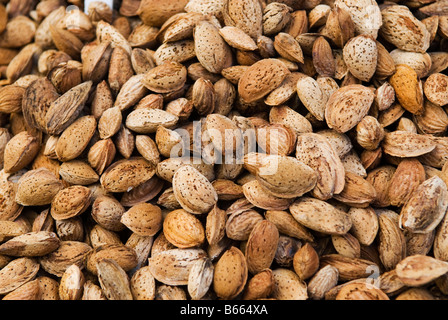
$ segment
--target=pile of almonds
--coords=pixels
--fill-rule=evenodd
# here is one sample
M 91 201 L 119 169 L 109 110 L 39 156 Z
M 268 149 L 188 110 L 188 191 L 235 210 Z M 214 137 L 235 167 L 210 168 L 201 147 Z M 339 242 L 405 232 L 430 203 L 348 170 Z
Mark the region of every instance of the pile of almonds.
M 448 0 L 422 0 L 383 1 L 365 0 L 116 0 L 113 10 L 101 1 L 93 1 L 87 9 L 80 0 L 1 0 L 0 9 L 0 297 L 4 300 L 261 300 L 417 300 L 448 298 L 448 108 Z

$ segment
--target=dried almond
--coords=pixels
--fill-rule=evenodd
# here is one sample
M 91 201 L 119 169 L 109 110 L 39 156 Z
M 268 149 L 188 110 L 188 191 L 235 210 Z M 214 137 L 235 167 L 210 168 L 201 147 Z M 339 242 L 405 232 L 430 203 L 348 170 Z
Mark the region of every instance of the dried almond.
M 271 222 L 267 220 L 263 220 L 256 224 L 252 230 L 247 241 L 245 251 L 245 255 L 247 263 L 248 271 L 253 274 L 256 274 L 267 268 L 269 268 L 274 260 L 275 255 L 279 238 L 279 233 L 277 227 Z
M 105 170 L 100 179 L 101 185 L 107 190 L 111 192 L 123 192 L 128 191 L 132 188 L 135 187 L 148 180 L 155 174 L 155 167 L 142 157 L 132 157 L 130 158 L 117 161 Z
M 23 258 L 18 258 L 11 261 L 4 267 L 1 269 L 0 274 L 2 275 L 0 283 L 0 291 L 2 295 L 6 294 L 11 292 L 30 281 L 35 277 L 40 268 L 39 263 L 35 259 L 26 257 L 21 257 Z
M 424 103 L 423 105 L 424 97 L 423 88 L 415 70 L 411 67 L 405 64 L 401 64 L 396 66 L 396 70 L 394 74 L 389 78 L 389 82 L 395 90 L 397 100 L 404 109 L 414 114 L 418 115 L 422 113 L 424 109 Z
M 55 195 L 52 201 L 51 205 L 51 209 L 50 213 L 55 220 L 62 220 L 72 218 L 81 214 L 90 206 L 91 202 L 91 190 L 84 186 L 75 185 L 61 190 Z
M 334 92 L 328 100 L 325 110 L 325 119 L 329 127 L 343 133 L 348 131 L 356 126 L 367 114 L 374 100 L 374 94 L 372 90 L 362 85 L 354 84 L 342 87 Z
M 352 223 L 350 216 L 343 211 L 324 201 L 308 197 L 302 197 L 296 200 L 289 208 L 290 212 L 297 221 L 308 228 L 317 231 L 327 234 L 337 234 L 341 235 L 346 233 L 350 230 Z M 326 213 L 326 219 L 323 219 L 322 213 L 323 209 Z
M 148 261 L 148 265 L 150 268 L 151 272 L 156 280 L 164 284 L 172 286 L 184 285 L 188 284 L 189 273 L 195 262 L 200 259 L 207 257 L 207 253 L 203 249 L 195 248 L 187 248 L 183 249 L 179 248 L 169 249 L 156 254 L 152 254 Z
M 232 299 L 242 292 L 246 284 L 248 277 L 248 268 L 245 257 L 241 251 L 233 246 L 224 252 L 215 265 L 213 280 L 213 288 L 218 297 L 225 299 Z
M 314 169 L 317 174 L 317 182 L 312 192 L 313 195 L 319 199 L 326 200 L 339 193 L 343 190 L 345 182 L 345 170 L 339 157 L 335 150 L 328 140 L 323 136 L 316 133 L 304 133 L 299 135 L 296 147 L 296 158 L 300 161 Z M 321 161 L 324 157 L 327 161 Z
M 238 83 L 238 92 L 243 100 L 248 103 L 251 103 L 264 97 L 281 84 L 284 79 L 290 72 L 283 63 L 276 59 L 262 59 L 251 66 L 243 73 Z
M 352 38 L 343 46 L 343 55 L 344 61 L 350 73 L 361 81 L 370 81 L 376 71 L 378 50 L 375 39 L 371 36 L 363 35 L 359 35 Z
M 445 197 L 447 190 L 446 185 L 441 178 L 435 176 L 426 180 L 418 186 L 407 202 L 405 203 L 400 212 L 400 220 L 399 218 L 400 227 L 411 231 L 415 233 L 427 233 L 435 229 L 442 219 L 446 211 L 447 205 Z M 425 203 L 420 200 L 425 198 Z
M 79 118 L 72 123 L 63 131 L 58 140 L 55 148 L 56 154 L 58 158 L 61 162 L 72 160 L 78 157 L 85 150 L 93 136 L 95 132 L 97 126 L 97 122 L 93 116 L 85 116 Z

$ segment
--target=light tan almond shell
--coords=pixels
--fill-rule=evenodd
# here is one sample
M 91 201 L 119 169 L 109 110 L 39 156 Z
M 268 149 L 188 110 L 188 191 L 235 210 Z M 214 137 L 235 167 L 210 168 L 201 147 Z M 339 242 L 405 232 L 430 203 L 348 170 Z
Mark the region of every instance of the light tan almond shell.
M 49 273 L 61 278 L 67 268 L 74 264 L 81 268 L 84 268 L 86 264 L 88 254 L 92 251 L 92 247 L 86 243 L 77 241 L 61 241 L 59 248 L 47 255 L 39 257 L 39 262 L 43 270 Z
M 261 99 L 279 86 L 290 72 L 282 62 L 277 59 L 263 59 L 251 65 L 242 75 L 238 83 L 238 92 L 244 102 L 250 103 Z
M 289 212 L 283 211 L 267 210 L 265 213 L 265 218 L 275 224 L 279 232 L 288 236 L 310 242 L 314 242 L 314 237 L 312 233 L 307 228 L 303 226 L 296 220 L 294 218 Z
M 380 289 L 375 286 L 369 285 L 365 283 L 349 283 L 343 286 L 336 295 L 335 300 L 390 300 L 387 294 Z
M 357 174 L 349 172 L 345 172 L 345 180 L 344 189 L 340 193 L 333 196 L 334 199 L 351 206 L 358 207 L 366 207 L 370 204 L 376 199 L 377 195 L 376 189 L 374 187 L 368 180 Z
M 389 155 L 402 158 L 407 158 L 419 156 L 426 154 L 430 152 L 435 149 L 436 145 L 435 141 L 428 136 L 410 132 L 398 130 L 397 131 L 387 132 L 385 133 L 385 137 L 382 143 L 383 152 Z
M 406 258 L 399 262 L 396 267 L 396 272 L 398 277 L 405 285 L 418 287 L 426 284 L 446 273 L 448 269 L 448 263 L 434 258 L 430 256 L 418 255 L 414 255 Z
M 61 281 L 59 285 L 59 294 L 60 300 L 80 300 L 83 292 L 83 288 L 85 281 L 85 277 L 80 268 L 76 265 L 72 265 L 66 270 L 61 278 Z
M 300 100 L 308 111 L 318 120 L 320 121 L 324 120 L 325 114 L 326 104 L 328 100 L 328 96 L 326 92 L 321 88 L 319 84 L 313 77 L 308 76 L 306 77 L 302 77 L 297 81 L 296 88 L 297 93 Z
M 78 185 L 89 185 L 94 183 L 99 180 L 99 176 L 90 165 L 86 162 L 82 160 L 73 160 L 62 163 L 59 169 L 59 173 L 62 179 L 67 182 L 71 184 Z
M 327 234 L 343 235 L 349 231 L 352 225 L 351 217 L 343 211 L 324 201 L 308 197 L 301 197 L 294 202 L 289 208 L 289 210 L 293 216 L 299 223 L 312 230 L 318 231 Z
M 251 181 L 246 183 L 242 186 L 244 195 L 250 203 L 259 208 L 266 210 L 286 210 L 289 206 L 292 203 L 293 199 L 281 198 L 277 197 L 272 194 L 266 189 L 256 180 Z
M 242 292 L 246 284 L 248 277 L 248 269 L 245 256 L 238 248 L 232 246 L 224 252 L 215 265 L 213 280 L 213 288 L 218 297 L 227 300 L 232 299 Z
M 311 299 L 316 300 L 320 300 L 324 298 L 326 292 L 335 287 L 338 281 L 338 270 L 334 267 L 329 265 L 324 267 L 317 272 L 310 280 L 307 286 L 308 293 Z
M 317 180 L 317 174 L 315 170 L 293 157 L 283 156 L 269 155 L 262 159 L 259 167 L 256 168 L 257 171 L 256 176 L 259 183 L 275 196 L 282 198 L 293 198 L 301 196 L 310 191 L 315 187 Z
M 37 138 L 27 131 L 22 131 L 11 138 L 6 144 L 4 150 L 4 159 L 3 168 L 6 173 L 14 173 L 24 168 L 32 162 L 38 153 L 40 148 L 39 142 Z
M 161 125 L 167 128 L 171 128 L 175 126 L 180 118 L 164 110 L 148 108 L 143 108 L 141 109 L 137 109 L 133 111 L 127 116 L 125 121 L 126 127 L 133 131 L 137 133 L 145 134 L 154 133 L 157 131 L 157 127 Z
M 0 245 L 0 254 L 9 255 L 9 256 L 28 257 L 43 256 L 57 249 L 59 246 L 60 241 L 56 233 L 52 232 L 44 231 L 38 232 L 31 232 L 27 233 L 14 237 Z
M 219 33 L 224 40 L 232 47 L 239 50 L 248 51 L 252 51 L 258 48 L 256 43 L 250 36 L 240 29 L 236 27 L 230 26 L 226 26 L 220 29 L 219 28 Z
M 123 269 L 119 265 L 115 260 L 105 258 L 97 262 L 98 276 L 99 283 L 104 294 L 108 300 L 133 300 L 132 292 L 131 291 L 129 277 Z
M 228 1 L 224 1 L 223 11 L 222 11 L 224 23 L 226 25 L 237 27 L 246 33 L 254 39 L 256 39 L 262 34 L 263 30 L 263 10 L 261 5 L 258 1 L 254 0 L 230 0 Z
M 120 160 L 114 163 L 105 170 L 100 179 L 101 184 L 108 192 L 126 192 L 150 179 L 155 173 L 155 167 L 142 157 L 130 157 L 132 158 Z
M 448 78 L 445 74 L 439 73 L 432 73 L 426 80 L 423 87 L 424 93 L 426 98 L 433 103 L 438 106 L 443 106 L 448 104 Z
M 377 210 L 379 226 L 378 238 L 379 237 L 378 247 L 379 257 L 385 269 L 390 270 L 394 269 L 399 262 L 406 257 L 406 240 L 403 232 L 398 225 L 398 214 L 392 211 L 386 210 Z
M 187 285 L 188 281 L 189 273 L 194 264 L 195 261 L 207 257 L 207 253 L 203 249 L 195 248 L 186 248 L 184 249 L 176 248 L 174 249 L 169 249 L 155 254 L 151 254 L 151 256 L 148 260 L 148 265 L 154 278 L 164 284 L 172 286 Z
M 274 282 L 272 271 L 271 269 L 267 269 L 258 273 L 248 280 L 247 285 L 244 290 L 243 297 L 244 300 L 250 300 L 261 299 L 266 298 L 270 296 L 273 290 Z
M 23 258 L 18 258 L 11 261 L 4 267 L 0 271 L 0 293 L 3 295 L 13 291 L 31 280 L 35 277 L 40 268 L 39 263 L 35 259 L 26 257 L 21 257 Z
M 343 55 L 344 61 L 350 73 L 358 79 L 362 81 L 370 81 L 370 80 L 376 72 L 378 51 L 375 39 L 371 36 L 365 35 L 359 35 L 352 38 L 343 46 Z
M 149 70 L 140 80 L 143 85 L 148 89 L 154 92 L 159 93 L 169 93 L 181 89 L 184 85 L 187 79 L 187 68 L 178 62 L 172 61 L 166 61 L 156 67 Z
M 110 195 L 101 195 L 96 197 L 92 204 L 92 208 L 91 213 L 92 217 L 98 225 L 108 230 L 113 231 L 122 231 L 125 227 L 121 222 L 121 217 L 126 210 L 120 203 L 116 198 Z
M 448 192 L 447 187 L 443 180 L 437 176 L 434 176 L 426 180 L 421 184 L 417 188 L 408 201 L 401 209 L 400 214 L 399 223 L 400 227 L 411 231 L 415 233 L 427 233 L 435 229 L 438 224 L 440 223 L 444 216 L 448 207 L 447 194 Z
M 428 48 L 430 44 L 430 34 L 425 25 L 421 21 L 416 18 L 408 7 L 401 5 L 394 5 L 385 7 L 381 10 L 382 22 L 380 33 L 383 38 L 394 45 L 398 48 L 405 51 L 412 51 L 424 53 Z
M 348 214 L 350 217 L 352 222 L 352 226 L 350 230 L 350 233 L 355 236 L 361 245 L 368 246 L 372 244 L 376 237 L 379 229 L 378 217 L 375 212 L 373 208 L 369 207 L 363 208 L 359 208 L 353 207 L 349 209 Z
M 209 181 L 213 181 L 215 178 L 215 174 L 213 170 L 213 165 L 205 162 L 198 158 L 181 157 L 177 158 L 169 158 L 162 161 L 157 164 L 156 172 L 159 177 L 169 182 L 172 182 L 173 177 L 176 171 L 182 166 L 187 165 L 191 165 L 207 178 Z
M 132 276 L 130 282 L 130 286 L 132 294 L 134 300 L 155 300 L 156 286 L 155 279 L 152 275 L 150 271 L 150 266 L 144 266 L 136 271 Z
M 255 210 L 249 209 L 241 209 L 235 211 L 231 213 L 227 219 L 225 226 L 225 234 L 228 238 L 233 240 L 244 241 L 248 239 L 253 228 L 261 221 L 263 221 L 263 216 Z
M 209 290 L 211 286 L 213 281 L 214 269 L 211 259 L 207 258 L 196 260 L 190 270 L 187 288 L 189 294 L 193 300 L 199 300 L 205 296 Z
M 329 99 L 326 105 L 325 112 L 325 116 L 326 122 L 330 128 L 334 129 L 339 132 L 346 132 L 355 127 L 368 113 L 375 97 L 374 93 L 370 88 L 357 84 L 353 84 L 342 87 L 334 92 Z
M 392 177 L 390 181 L 388 194 L 390 201 L 391 205 L 400 207 L 406 203 L 410 198 L 419 185 L 424 182 L 425 178 L 425 171 L 423 166 L 417 159 L 412 158 L 408 159 L 403 159 L 398 165 L 395 172 Z
M 305 164 L 314 169 L 317 174 L 317 180 L 315 188 L 312 190 L 312 194 L 319 199 L 326 200 L 339 193 L 344 189 L 345 181 L 345 169 L 340 158 L 330 142 L 326 137 L 316 133 L 303 133 L 298 136 L 296 147 L 296 158 Z M 321 160 L 325 158 L 325 162 Z
M 213 186 L 207 178 L 192 166 L 187 165 L 185 166 L 181 166 L 175 173 L 172 180 L 174 194 L 181 206 L 187 211 L 194 214 L 199 214 L 209 212 L 218 200 L 218 196 Z
M 3 296 L 2 300 L 41 300 L 41 296 L 40 289 L 39 280 L 35 279 L 24 284 L 18 288 L 9 293 L 4 296 Z
M 177 247 L 180 248 L 188 248 L 200 246 L 205 240 L 205 230 L 199 219 L 192 214 L 182 209 L 178 209 L 170 212 L 166 215 L 163 221 L 163 232 L 167 240 Z
M 378 270 L 378 265 L 374 262 L 366 259 L 358 258 L 352 258 L 343 256 L 339 254 L 327 254 L 320 257 L 320 266 L 324 267 L 329 264 L 339 270 L 339 280 L 344 282 L 362 278 L 367 278 L 373 270 Z
M 137 104 L 149 91 L 145 85 L 144 80 L 146 76 L 149 71 L 147 73 L 143 73 L 134 75 L 129 78 L 120 88 L 113 105 L 117 107 L 121 110 L 126 110 Z
M 274 281 L 274 287 L 272 297 L 278 300 L 308 300 L 307 284 L 302 280 L 299 277 L 294 271 L 284 268 L 278 268 L 273 270 L 272 270 Z
M 110 259 L 115 261 L 123 270 L 127 272 L 135 268 L 138 264 L 137 255 L 134 249 L 130 247 L 123 244 L 110 244 L 101 246 L 95 248 L 88 254 L 86 264 L 86 269 L 93 274 L 96 275 L 98 274 L 97 263 L 104 259 Z
M 433 233 L 428 233 L 433 235 L 433 238 L 429 238 L 429 242 L 428 247 L 432 248 L 434 253 L 434 257 L 439 260 L 448 261 L 447 249 L 448 247 L 447 237 L 446 235 L 448 231 L 448 219 L 446 215 L 444 217 Z M 419 254 L 428 254 L 424 251 L 422 252 L 416 252 Z

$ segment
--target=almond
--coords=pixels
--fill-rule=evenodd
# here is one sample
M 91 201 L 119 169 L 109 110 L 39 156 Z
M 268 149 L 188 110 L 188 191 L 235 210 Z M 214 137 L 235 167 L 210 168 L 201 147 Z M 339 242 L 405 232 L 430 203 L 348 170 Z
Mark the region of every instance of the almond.
M 184 209 L 189 212 L 196 214 L 204 213 L 210 211 L 212 207 L 216 204 L 218 197 L 217 193 L 208 179 L 195 168 L 189 165 L 178 168 L 173 177 L 173 190 L 176 198 Z
M 328 100 L 325 110 L 325 118 L 329 127 L 343 133 L 348 131 L 356 126 L 367 114 L 374 100 L 374 94 L 372 90 L 362 85 L 354 84 L 342 87 L 334 92 Z
M 352 222 L 349 216 L 343 211 L 324 201 L 307 197 L 302 197 L 294 202 L 289 209 L 294 218 L 303 225 L 313 230 L 328 234 L 337 234 L 341 235 L 347 233 L 350 229 L 352 225 Z M 322 215 L 318 214 L 324 209 L 326 213 L 326 219 L 323 219 Z
M 280 85 L 286 76 L 290 72 L 283 63 L 276 59 L 262 59 L 251 66 L 243 73 L 239 82 L 238 83 L 238 92 L 243 100 L 248 103 L 251 103 L 264 97 Z
M 241 251 L 237 248 L 232 246 L 232 247 L 225 251 L 216 263 L 213 278 L 213 288 L 218 297 L 225 299 L 232 299 L 242 292 L 246 284 L 248 277 L 248 268 L 245 257 Z

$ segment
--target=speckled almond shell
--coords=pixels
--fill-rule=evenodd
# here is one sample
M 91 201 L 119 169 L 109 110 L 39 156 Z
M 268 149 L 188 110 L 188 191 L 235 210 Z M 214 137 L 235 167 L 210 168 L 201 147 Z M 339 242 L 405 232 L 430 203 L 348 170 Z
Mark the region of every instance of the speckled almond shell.
M 375 96 L 374 92 L 369 88 L 359 84 L 353 84 L 342 87 L 334 92 L 330 97 L 327 102 L 325 110 L 325 117 L 327 125 L 331 128 L 336 130 L 336 131 L 344 133 L 355 127 L 369 111 Z
M 199 246 L 205 241 L 205 231 L 203 226 L 199 219 L 194 215 L 182 209 L 178 209 L 170 212 L 165 216 L 163 223 L 163 231 L 167 240 L 178 248 L 189 248 Z
M 31 163 L 38 153 L 40 148 L 38 138 L 26 131 L 22 131 L 11 138 L 7 143 L 4 149 L 4 171 L 7 173 L 13 173 L 18 171 L 24 168 Z
M 61 190 L 56 194 L 52 201 L 50 213 L 55 220 L 62 220 L 72 218 L 77 216 L 83 213 L 90 206 L 91 202 L 91 198 L 92 194 L 90 189 L 84 186 L 76 185 Z
M 406 131 L 396 130 L 398 131 L 386 132 L 385 137 L 382 143 L 383 152 L 389 155 L 402 158 L 407 158 L 419 156 L 426 154 L 434 150 L 436 146 L 436 142 L 428 136 Z
M 132 188 L 135 187 L 148 180 L 155 174 L 155 167 L 142 157 L 130 157 L 132 158 L 120 160 L 114 163 L 105 170 L 100 179 L 100 183 L 108 192 L 124 192 L 128 191 Z
M 270 267 L 274 259 L 277 250 L 279 238 L 279 232 L 275 224 L 268 220 L 261 220 L 252 230 L 248 239 L 245 251 L 245 255 L 249 272 L 252 274 L 256 274 Z
M 426 180 L 418 187 L 405 205 L 401 208 L 399 220 L 400 227 L 415 233 L 427 233 L 432 231 L 441 221 L 448 207 L 447 195 L 448 193 L 447 187 L 443 180 L 437 176 L 434 176 Z
M 152 254 L 148 261 L 148 265 L 155 279 L 164 284 L 173 286 L 182 285 L 187 285 L 189 274 L 194 262 L 200 259 L 207 257 L 207 253 L 203 249 L 197 248 L 187 248 L 183 249 L 179 248 L 170 248 L 172 249 L 165 250 L 156 254 Z
M 349 40 L 343 48 L 343 55 L 344 61 L 350 73 L 358 79 L 362 81 L 370 81 L 376 71 L 378 51 L 375 39 L 371 36 L 365 35 L 359 35 Z
M 263 14 L 262 7 L 258 0 L 225 0 L 223 8 L 223 16 L 225 25 L 237 27 L 246 33 L 250 36 L 255 39 L 262 35 L 263 24 Z
M 155 67 L 150 70 L 144 75 L 140 81 L 145 87 L 154 92 L 159 93 L 167 93 L 175 91 L 181 89 L 184 85 L 187 79 L 187 68 L 178 62 L 172 61 L 166 61 L 161 64 Z
M 209 180 L 195 168 L 189 165 L 185 165 L 180 167 L 174 174 L 172 182 L 174 195 L 182 207 L 184 209 L 188 212 L 195 214 L 199 214 L 209 212 L 218 201 L 218 196 L 213 186 Z
M 36 275 L 40 268 L 38 261 L 32 258 L 25 257 L 21 257 L 13 260 L 0 270 L 0 293 L 3 295 L 8 293 L 16 289 L 22 285 L 33 279 Z
M 153 133 L 157 132 L 157 128 L 160 124 L 165 127 L 170 128 L 176 125 L 179 119 L 178 117 L 164 110 L 147 108 L 143 108 L 132 111 L 127 117 L 126 120 L 126 127 L 135 132 L 144 134 Z
M 219 30 L 213 23 L 206 21 L 200 21 L 196 26 L 193 33 L 194 41 L 194 48 L 197 58 L 203 67 L 210 72 L 215 73 L 219 73 L 224 69 L 231 66 L 233 60 L 231 48 L 222 37 L 219 32 Z
M 302 197 L 296 200 L 289 208 L 290 212 L 297 221 L 310 229 L 327 234 L 345 234 L 350 230 L 352 223 L 349 215 L 343 211 L 324 201 L 318 199 L 307 197 Z
M 49 170 L 45 168 L 38 168 L 38 169 L 27 171 L 19 180 L 15 198 L 17 203 L 26 206 L 45 205 L 50 204 L 53 198 L 63 187 L 63 183 Z
M 316 184 L 318 176 L 314 169 L 305 164 L 294 157 L 284 156 L 269 155 L 262 159 L 260 165 L 257 169 L 256 177 L 259 183 L 274 195 L 280 198 L 292 198 L 299 197 L 313 189 Z
M 153 236 L 161 229 L 162 225 L 162 213 L 161 208 L 157 206 L 146 202 L 142 202 L 134 205 L 125 212 L 123 214 L 120 221 L 136 234 L 143 236 Z
M 238 92 L 242 99 L 247 103 L 253 102 L 263 98 L 279 86 L 290 72 L 287 68 L 284 63 L 277 59 L 262 59 L 249 67 L 242 75 L 238 83 Z
M 296 158 L 303 163 L 314 169 L 317 174 L 317 182 L 311 194 L 321 200 L 327 200 L 335 194 L 339 193 L 343 190 L 345 182 L 345 169 L 337 153 L 326 137 L 316 133 L 306 133 L 299 135 L 296 147 Z
M 61 162 L 72 160 L 76 158 L 85 150 L 93 136 L 97 127 L 97 122 L 93 116 L 85 116 L 78 119 L 63 131 L 58 140 L 55 148 L 56 154 L 58 158 Z
M 269 210 L 286 210 L 289 206 L 292 203 L 293 199 L 281 198 L 275 196 L 262 186 L 258 180 L 254 180 L 247 182 L 243 185 L 243 192 L 248 201 L 257 207 L 262 209 Z
M 315 79 L 309 76 L 307 76 L 299 79 L 296 84 L 296 89 L 298 96 L 300 100 L 304 106 L 316 119 L 320 121 L 324 120 L 325 114 L 325 109 L 328 98 L 327 94 Z
M 86 81 L 70 89 L 54 101 L 49 107 L 45 116 L 46 129 L 49 134 L 55 135 L 59 134 L 77 119 L 87 100 L 92 86 L 92 81 Z
M 116 198 L 112 196 L 102 195 L 93 200 L 91 213 L 92 217 L 97 224 L 106 229 L 112 231 L 122 231 L 125 227 L 120 220 L 122 216 L 126 210 Z
M 233 246 L 226 250 L 216 263 L 213 280 L 213 288 L 219 298 L 226 299 L 232 299 L 242 292 L 248 279 L 248 269 L 246 259 L 241 250 Z
M 89 185 L 98 181 L 99 180 L 99 176 L 90 165 L 86 162 L 82 160 L 74 160 L 62 163 L 59 169 L 59 173 L 62 179 L 67 182 L 76 185 Z

